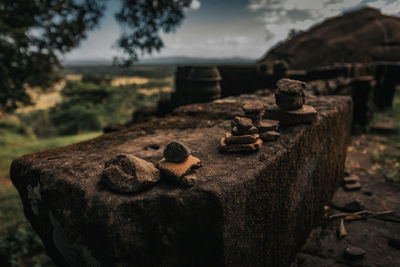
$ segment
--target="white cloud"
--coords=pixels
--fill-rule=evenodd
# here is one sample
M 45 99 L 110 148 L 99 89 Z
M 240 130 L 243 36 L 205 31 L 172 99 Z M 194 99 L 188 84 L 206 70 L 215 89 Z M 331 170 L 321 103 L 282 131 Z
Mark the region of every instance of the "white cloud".
M 318 23 L 330 17 L 339 15 L 347 10 L 368 5 L 373 7 L 380 8 L 383 13 L 392 14 L 400 14 L 400 1 L 386 0 L 300 0 L 249 0 L 248 9 L 258 15 L 257 19 L 265 24 L 267 40 L 267 45 L 271 46 L 285 39 L 291 29 L 300 30 L 306 30 L 313 25 Z
M 190 7 L 190 9 L 195 10 L 199 9 L 201 5 L 200 1 L 196 0 L 192 0 Z

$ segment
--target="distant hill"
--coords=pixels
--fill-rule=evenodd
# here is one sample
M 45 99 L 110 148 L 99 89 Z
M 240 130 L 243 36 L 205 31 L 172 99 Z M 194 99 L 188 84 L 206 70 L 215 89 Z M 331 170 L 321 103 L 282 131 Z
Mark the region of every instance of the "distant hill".
M 192 57 L 178 56 L 176 57 L 166 57 L 150 58 L 142 59 L 136 64 L 141 65 L 161 65 L 165 64 L 172 65 L 190 65 L 205 64 L 212 65 L 235 64 L 250 64 L 255 63 L 255 59 L 242 58 L 238 57 L 226 58 L 214 58 Z M 67 60 L 63 62 L 65 66 L 73 66 L 84 65 L 88 66 L 93 65 L 108 65 L 112 64 L 112 60 L 100 59 L 91 59 L 87 60 Z
M 362 9 L 347 13 L 340 16 L 331 18 L 325 21 L 269 50 L 266 54 L 257 64 L 266 65 L 272 64 L 276 60 L 281 59 L 286 60 L 292 69 L 306 69 L 329 65 L 338 62 L 392 61 L 400 61 L 400 18 L 381 14 L 379 10 L 367 7 Z

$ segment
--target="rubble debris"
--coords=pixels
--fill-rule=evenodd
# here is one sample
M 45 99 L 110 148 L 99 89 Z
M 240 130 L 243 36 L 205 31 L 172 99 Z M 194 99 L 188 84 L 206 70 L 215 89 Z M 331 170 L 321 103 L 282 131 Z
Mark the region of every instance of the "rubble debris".
M 332 208 L 338 210 L 345 212 L 357 212 L 365 209 L 363 205 L 360 200 L 356 199 L 348 202 L 346 202 L 341 199 L 335 199 L 332 203 Z
M 122 193 L 132 193 L 144 190 L 156 184 L 160 178 L 160 171 L 154 167 L 153 164 L 137 157 L 123 154 L 116 157 L 106 162 L 101 178 L 102 182 L 115 191 Z
M 227 144 L 244 144 L 255 143 L 260 137 L 260 135 L 258 134 L 246 135 L 233 135 L 230 133 L 226 133 L 225 138 L 226 145 Z
M 265 117 L 273 120 L 277 120 L 283 125 L 293 125 L 309 123 L 313 122 L 317 116 L 317 111 L 311 106 L 307 105 L 303 105 L 302 108 L 295 110 L 285 110 L 276 105 L 266 106 L 265 113 Z
M 345 249 L 344 256 L 345 258 L 353 260 L 357 259 L 361 259 L 366 253 L 366 251 L 358 247 L 352 246 L 350 246 Z
M 232 135 L 238 136 L 243 135 L 250 135 L 254 134 L 259 133 L 259 130 L 254 126 L 253 125 L 250 129 L 241 131 L 235 126 L 234 126 L 231 131 Z
M 235 127 L 237 127 L 237 130 L 240 131 L 246 131 L 253 127 L 252 119 L 244 117 L 240 117 L 236 116 L 232 122 L 232 128 Z
M 397 134 L 397 129 L 394 124 L 393 122 L 376 122 L 371 125 L 370 126 L 370 131 L 373 133 L 385 135 L 388 135 Z
M 260 134 L 261 139 L 264 141 L 273 141 L 277 140 L 280 136 L 280 134 L 278 132 L 274 131 L 266 131 L 268 132 L 264 132 Z
M 295 110 L 300 108 L 304 105 L 305 101 L 305 95 L 303 90 L 307 89 L 306 83 L 300 81 L 288 79 L 281 79 L 277 84 L 277 91 L 275 94 L 276 104 L 283 109 L 288 110 Z
M 337 231 L 338 239 L 340 239 L 346 236 L 347 234 L 347 233 L 346 229 L 344 225 L 344 221 L 341 217 L 340 221 Z
M 163 153 L 164 156 L 167 161 L 172 162 L 179 163 L 184 161 L 191 153 L 190 149 L 185 145 L 181 143 L 176 141 L 171 141 L 166 147 Z
M 346 184 L 344 185 L 344 189 L 347 191 L 357 191 L 361 189 L 361 184 L 358 182 L 351 184 Z
M 221 139 L 220 143 L 220 147 L 221 151 L 226 152 L 248 152 L 257 151 L 261 149 L 263 142 L 261 139 L 257 139 L 257 141 L 253 143 L 247 144 L 229 144 L 231 145 L 226 144 L 226 142 L 225 137 Z
M 257 129 L 262 133 L 262 132 L 273 131 L 277 131 L 279 126 L 279 121 L 275 120 L 272 120 L 264 119 L 260 121 L 256 124 Z
M 347 184 L 354 184 L 359 182 L 360 180 L 358 176 L 347 176 L 349 177 L 344 177 L 343 180 L 344 183 Z
M 245 117 L 250 118 L 254 124 L 257 124 L 262 118 L 264 114 L 264 106 L 262 103 L 258 102 L 252 102 L 244 105 L 243 106 L 243 110 L 245 114 Z

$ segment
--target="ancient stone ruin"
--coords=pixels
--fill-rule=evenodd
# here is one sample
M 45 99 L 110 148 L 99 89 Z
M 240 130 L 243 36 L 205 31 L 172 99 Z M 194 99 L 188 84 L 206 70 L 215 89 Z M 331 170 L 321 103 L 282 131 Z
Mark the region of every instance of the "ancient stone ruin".
M 182 106 L 164 118 L 159 118 L 116 132 L 105 134 L 95 139 L 64 147 L 34 153 L 16 159 L 11 165 L 11 178 L 21 197 L 26 216 L 43 241 L 49 256 L 60 266 L 288 266 L 306 239 L 313 225 L 321 216 L 324 204 L 328 202 L 342 178 L 346 153 L 346 144 L 352 116 L 352 98 L 344 96 L 307 96 L 303 106 L 303 95 L 296 90 L 281 90 L 283 94 L 289 93 L 292 101 L 276 101 L 284 106 L 294 104 L 295 110 L 286 110 L 276 105 L 274 96 L 244 95 L 220 99 L 212 102 Z M 232 130 L 232 121 L 238 132 L 254 127 L 261 133 L 279 130 L 280 137 L 265 144 L 253 153 L 219 153 L 220 139 Z M 313 107 L 313 114 L 303 115 L 305 106 Z M 295 118 L 303 118 L 295 123 L 286 123 Z M 303 86 L 293 80 L 294 86 Z

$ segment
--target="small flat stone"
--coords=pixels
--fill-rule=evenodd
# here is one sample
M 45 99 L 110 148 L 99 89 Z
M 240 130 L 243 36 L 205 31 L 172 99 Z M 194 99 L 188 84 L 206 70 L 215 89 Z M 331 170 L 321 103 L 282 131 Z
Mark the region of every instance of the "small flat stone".
M 190 149 L 185 145 L 181 143 L 176 141 L 171 141 L 166 147 L 163 153 L 164 156 L 167 161 L 178 163 L 183 162 L 191 153 Z
M 259 113 L 263 111 L 264 109 L 264 107 L 262 103 L 258 102 L 250 102 L 252 103 L 247 103 L 243 105 L 243 111 L 246 113 Z
M 300 109 L 294 110 L 285 110 L 276 105 L 271 105 L 266 108 L 265 113 L 265 117 L 272 120 L 277 120 L 283 125 L 295 125 L 299 124 L 310 123 L 315 120 L 317 116 L 317 112 L 312 106 L 304 105 Z
M 256 126 L 258 129 L 260 133 L 270 131 L 275 131 L 278 129 L 279 125 L 279 121 L 275 120 L 271 120 L 265 119 L 259 121 Z
M 259 137 L 260 137 L 259 134 L 245 135 L 241 135 L 235 136 L 230 133 L 226 133 L 225 138 L 225 142 L 228 144 L 250 144 L 256 142 Z
M 358 182 L 357 182 L 353 184 L 346 184 L 344 185 L 344 189 L 347 191 L 357 191 L 361 189 L 361 184 Z
M 105 163 L 105 168 L 102 174 L 101 179 L 102 182 L 115 191 L 122 193 L 132 193 L 141 191 L 150 187 L 157 183 L 160 178 L 160 174 L 159 170 L 155 168 L 153 164 L 137 157 L 130 155 L 120 155 L 110 160 Z
M 239 129 L 238 130 L 244 131 L 250 129 L 253 125 L 253 123 L 251 119 L 250 118 L 240 117 L 235 117 L 233 121 L 233 126 L 235 126 Z
M 349 259 L 359 259 L 363 257 L 366 253 L 366 251 L 360 248 L 354 246 L 350 246 L 345 249 L 344 256 Z
M 262 146 L 263 142 L 261 139 L 257 139 L 257 141 L 251 144 L 226 144 L 226 142 L 225 137 L 223 137 L 220 142 L 220 150 L 223 152 L 252 152 L 260 150 L 260 149 Z
M 395 134 L 397 133 L 397 129 L 394 124 L 393 122 L 374 122 L 370 127 L 370 131 L 374 133 L 385 135 Z
M 236 126 L 234 127 L 233 127 L 231 132 L 232 134 L 232 135 L 236 136 L 247 135 L 251 135 L 255 134 L 259 132 L 257 128 L 254 126 L 253 126 L 248 130 L 244 130 L 240 131 Z
M 358 200 L 357 199 L 355 200 L 344 202 L 347 200 L 343 199 L 339 199 L 332 202 L 332 208 L 345 212 L 357 212 L 365 209 L 364 205 Z
M 280 134 L 278 132 L 274 131 L 266 131 L 268 132 L 264 132 L 260 134 L 260 138 L 264 141 L 274 141 L 280 137 Z
M 178 179 L 177 182 L 178 182 L 182 185 L 186 187 L 190 187 L 194 185 L 197 181 L 198 179 L 196 174 L 190 174 L 183 176 Z
M 349 177 L 344 177 L 343 180 L 345 184 L 352 184 L 356 183 L 360 181 L 359 177 L 355 176 L 347 176 Z
M 195 169 L 202 167 L 201 160 L 191 155 L 189 155 L 184 161 L 180 163 L 176 163 L 168 161 L 164 158 L 159 161 L 156 165 L 156 166 L 161 172 L 161 173 L 165 174 L 178 181 L 182 177 L 189 174 L 193 173 Z

